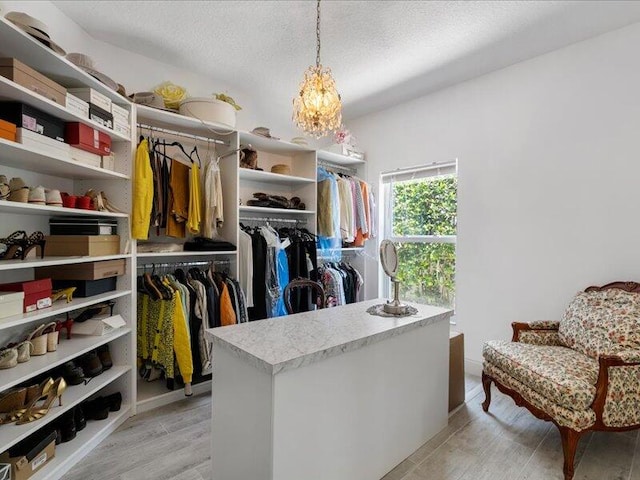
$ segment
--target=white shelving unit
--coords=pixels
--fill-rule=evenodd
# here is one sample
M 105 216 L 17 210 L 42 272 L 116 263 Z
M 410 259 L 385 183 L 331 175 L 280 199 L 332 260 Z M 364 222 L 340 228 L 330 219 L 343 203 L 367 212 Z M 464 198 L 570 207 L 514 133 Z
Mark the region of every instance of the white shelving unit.
M 137 253 L 137 258 L 153 258 L 174 257 L 178 258 L 185 257 L 200 257 L 223 256 L 234 255 L 238 252 L 234 251 L 217 251 L 215 252 L 211 251 L 207 252 L 193 251 L 179 251 L 175 252 L 143 252 Z
M 24 260 L 0 260 L 0 284 L 34 279 L 34 268 L 46 266 L 64 266 L 103 260 L 125 259 L 127 273 L 117 279 L 117 290 L 86 298 L 77 297 L 71 302 L 59 301 L 49 308 L 0 319 L 0 347 L 22 339 L 39 325 L 108 300 L 117 300 L 113 311 L 125 320 L 126 326 L 104 336 L 83 336 L 72 333 L 72 338 L 67 340 L 65 331 L 55 352 L 33 357 L 27 362 L 10 369 L 0 370 L 0 396 L 14 386 L 36 384 L 43 375 L 57 375 L 53 370 L 69 360 L 73 360 L 102 345 L 108 345 L 114 366 L 84 385 L 69 386 L 63 394 L 63 407 L 55 404 L 42 419 L 20 426 L 11 424 L 0 427 L 0 450 L 3 451 L 43 428 L 87 399 L 120 391 L 123 397 L 122 409 L 104 422 L 91 422 L 74 440 L 57 447 L 55 457 L 31 478 L 53 480 L 59 478 L 135 411 L 135 325 L 133 288 L 135 277 L 135 269 L 129 247 L 129 215 L 4 201 L 0 201 L 0 237 L 5 237 L 17 230 L 48 233 L 48 219 L 53 216 L 98 216 L 117 220 L 121 240 L 120 253 L 106 256 L 31 257 Z M 83 164 L 59 154 L 0 139 L 0 173 L 12 177 L 22 177 L 29 186 L 41 185 L 80 196 L 90 189 L 101 191 L 123 211 L 131 212 L 131 166 L 135 143 L 133 137 L 123 135 L 79 116 L 65 107 L 0 76 L 0 101 L 21 102 L 67 122 L 81 122 L 109 135 L 116 158 L 116 172 Z M 66 87 L 90 87 L 107 96 L 115 103 L 130 111 L 133 123 L 133 108 L 130 102 L 0 17 L 0 56 L 15 58 Z

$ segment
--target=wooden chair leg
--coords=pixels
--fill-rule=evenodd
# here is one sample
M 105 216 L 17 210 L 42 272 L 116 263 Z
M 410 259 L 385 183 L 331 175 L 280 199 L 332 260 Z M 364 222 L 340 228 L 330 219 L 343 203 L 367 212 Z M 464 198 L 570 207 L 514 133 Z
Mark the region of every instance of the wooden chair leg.
M 485 400 L 482 404 L 482 407 L 485 412 L 488 412 L 491 401 L 491 385 L 492 381 L 490 377 L 486 375 L 483 370 L 482 377 L 482 383 L 485 395 Z
M 578 432 L 567 427 L 558 427 L 561 435 L 562 445 L 564 456 L 564 462 L 563 471 L 565 480 L 572 480 L 574 475 L 574 463 L 576 450 L 581 436 L 581 432 Z

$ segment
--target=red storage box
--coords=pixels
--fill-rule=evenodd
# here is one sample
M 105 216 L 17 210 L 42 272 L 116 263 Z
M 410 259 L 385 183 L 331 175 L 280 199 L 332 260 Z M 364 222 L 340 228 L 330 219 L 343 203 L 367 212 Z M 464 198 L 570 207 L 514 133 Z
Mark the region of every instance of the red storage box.
M 77 122 L 72 122 L 65 125 L 65 142 L 74 147 L 99 155 L 109 155 L 111 152 L 111 138 L 105 133 L 99 131 L 87 125 Z
M 26 313 L 52 306 L 51 296 L 52 292 L 52 282 L 50 278 L 38 280 L 20 282 L 5 284 L 0 284 L 0 292 L 4 291 L 19 292 L 24 292 L 24 312 Z

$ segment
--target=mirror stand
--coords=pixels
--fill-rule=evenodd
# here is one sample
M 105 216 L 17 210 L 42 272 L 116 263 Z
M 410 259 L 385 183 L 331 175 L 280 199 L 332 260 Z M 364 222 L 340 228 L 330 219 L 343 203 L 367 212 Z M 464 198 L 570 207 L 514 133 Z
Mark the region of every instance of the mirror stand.
M 399 289 L 400 283 L 394 276 L 391 279 L 393 286 L 394 297 L 392 301 L 389 301 L 383 305 L 383 309 L 386 313 L 394 315 L 403 315 L 407 314 L 408 310 L 408 306 L 401 303 L 399 299 Z

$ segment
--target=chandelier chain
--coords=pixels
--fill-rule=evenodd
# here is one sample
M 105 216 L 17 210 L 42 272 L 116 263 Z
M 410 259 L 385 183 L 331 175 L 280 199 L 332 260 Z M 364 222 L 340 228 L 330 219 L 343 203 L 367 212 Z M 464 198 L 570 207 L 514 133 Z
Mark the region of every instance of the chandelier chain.
M 320 1 L 322 0 L 318 0 L 317 3 L 317 21 L 316 25 L 317 45 L 316 67 L 320 67 L 320 51 L 321 47 L 320 32 Z

